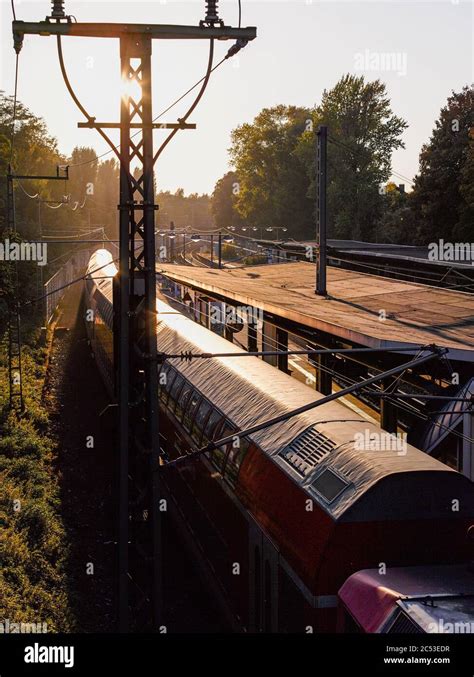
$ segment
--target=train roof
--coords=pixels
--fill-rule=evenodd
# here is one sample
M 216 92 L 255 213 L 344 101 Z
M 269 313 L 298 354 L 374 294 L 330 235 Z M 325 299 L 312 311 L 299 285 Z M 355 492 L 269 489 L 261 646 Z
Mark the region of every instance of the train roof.
M 405 516 L 408 520 L 414 496 L 424 495 L 426 500 L 417 507 L 418 515 L 423 514 L 423 503 L 426 503 L 426 516 L 433 516 L 433 502 L 439 503 L 439 516 L 446 516 L 447 502 L 453 496 L 462 496 L 460 512 L 474 515 L 474 499 L 470 494 L 471 484 L 465 477 L 409 444 L 394 450 L 388 435 L 381 428 L 367 421 L 337 401 L 334 401 L 248 436 L 289 475 L 306 490 L 317 503 L 334 518 L 373 519 L 375 513 L 384 518 Z M 175 358 L 169 360 L 185 377 L 241 430 L 324 397 L 286 374 L 256 357 L 234 357 L 186 361 Z M 243 352 L 240 348 L 192 320 L 162 300 L 157 300 L 158 319 L 157 338 L 159 351 L 179 354 L 184 351 L 203 352 Z M 391 487 L 383 486 L 356 516 L 353 508 L 371 488 L 389 478 L 393 478 Z M 388 443 L 388 450 L 370 450 L 369 439 Z M 405 507 L 398 497 L 409 492 L 412 496 Z M 109 290 L 101 290 L 111 301 L 111 283 Z M 452 494 L 454 485 L 458 493 Z
M 474 632 L 474 569 L 466 565 L 439 565 L 389 568 L 382 574 L 376 569 L 368 569 L 357 572 L 349 577 L 339 591 L 339 597 L 354 618 L 366 632 L 376 632 L 388 629 L 386 625 L 397 607 L 402 609 L 407 616 L 425 632 Z

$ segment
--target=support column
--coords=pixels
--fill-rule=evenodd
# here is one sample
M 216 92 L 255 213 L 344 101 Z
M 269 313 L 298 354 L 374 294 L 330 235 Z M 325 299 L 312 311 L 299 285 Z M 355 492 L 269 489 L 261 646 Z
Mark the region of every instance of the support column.
M 247 326 L 247 348 L 248 352 L 258 352 L 257 333 L 257 325 L 254 321 L 250 321 Z
M 318 139 L 318 235 L 318 252 L 316 272 L 316 294 L 323 296 L 327 296 L 327 282 L 326 278 L 327 256 L 327 212 L 326 208 L 327 192 L 327 126 L 321 125 L 317 133 Z
M 277 328 L 276 331 L 277 351 L 288 351 L 288 332 L 280 328 Z M 277 363 L 278 369 L 286 373 L 289 373 L 288 366 L 288 355 L 277 355 Z
M 262 333 L 262 351 L 275 351 L 277 348 L 277 330 L 276 326 L 269 323 L 263 320 Z M 273 366 L 277 366 L 277 356 L 263 356 L 263 360 Z
M 330 354 L 321 354 L 313 357 L 312 361 L 316 369 L 316 380 L 315 387 L 317 391 L 324 395 L 330 395 L 332 392 L 332 376 L 329 370 L 331 369 L 330 360 Z

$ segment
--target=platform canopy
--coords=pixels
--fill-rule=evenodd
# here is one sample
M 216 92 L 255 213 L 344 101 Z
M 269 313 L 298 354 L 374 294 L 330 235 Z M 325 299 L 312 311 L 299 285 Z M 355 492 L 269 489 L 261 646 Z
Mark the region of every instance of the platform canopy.
M 156 269 L 173 281 L 221 300 L 260 308 L 276 318 L 293 322 L 303 327 L 326 332 L 341 340 L 374 348 L 405 347 L 433 344 L 449 348 L 449 358 L 471 362 L 474 358 L 474 296 L 467 293 L 396 280 L 333 267 L 328 268 L 328 299 L 315 294 L 315 265 L 304 261 L 291 263 L 233 268 L 220 270 L 161 263 Z

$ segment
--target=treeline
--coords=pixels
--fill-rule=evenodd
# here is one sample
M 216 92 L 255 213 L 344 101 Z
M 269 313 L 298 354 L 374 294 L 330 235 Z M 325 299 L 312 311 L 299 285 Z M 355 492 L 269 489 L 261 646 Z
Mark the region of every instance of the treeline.
M 118 239 L 119 165 L 113 155 L 97 158 L 94 149 L 86 147 L 76 147 L 69 158 L 60 152 L 56 140 L 49 133 L 44 121 L 18 102 L 16 109 L 16 121 L 12 145 L 13 98 L 0 91 L 0 235 L 7 229 L 6 176 L 10 162 L 15 175 L 55 175 L 57 166 L 69 166 L 69 181 L 15 180 L 15 220 L 18 237 L 28 241 L 51 237 L 64 240 L 64 244 L 48 243 L 48 265 L 42 272 L 45 281 L 60 264 L 83 245 L 72 243 L 75 238 L 92 239 L 99 236 L 98 229 L 103 229 L 109 239 Z M 185 196 L 182 188 L 173 193 L 156 191 L 156 201 L 160 208 L 156 217 L 157 227 L 168 228 L 172 220 L 177 227 L 208 229 L 213 227 L 210 196 L 195 194 Z M 39 267 L 34 263 L 23 262 L 18 266 L 20 301 L 36 297 L 41 292 Z M 13 266 L 0 261 L 0 320 L 5 317 L 5 301 L 10 295 L 13 283 Z
M 474 96 L 472 87 L 464 87 L 461 92 L 452 94 L 441 111 L 430 139 L 421 150 L 419 172 L 412 185 L 409 177 L 397 179 L 397 184 L 388 182 L 393 170 L 391 160 L 394 151 L 405 146 L 400 138 L 409 124 L 393 112 L 385 84 L 380 81 L 366 82 L 363 77 L 345 75 L 332 89 L 323 93 L 321 103 L 311 108 L 281 105 L 261 110 L 252 123 L 243 124 L 233 131 L 230 156 L 234 169 L 218 181 L 214 189 L 212 206 L 216 224 L 221 227 L 244 224 L 257 227 L 282 226 L 287 228 L 286 238 L 313 239 L 315 234 L 317 135 L 318 126 L 323 124 L 329 127 L 328 164 L 328 235 L 334 238 L 412 244 L 424 244 L 440 237 L 456 240 L 472 237 L 474 210 Z

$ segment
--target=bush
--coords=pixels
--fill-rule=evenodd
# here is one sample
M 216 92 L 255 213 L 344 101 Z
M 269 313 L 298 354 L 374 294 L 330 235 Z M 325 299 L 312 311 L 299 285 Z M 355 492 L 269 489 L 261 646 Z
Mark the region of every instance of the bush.
M 0 620 L 8 618 L 10 622 L 47 623 L 49 632 L 67 632 L 75 629 L 69 605 L 65 563 L 68 552 L 65 533 L 59 512 L 60 502 L 59 489 L 53 466 L 55 444 L 47 433 L 48 413 L 42 401 L 45 349 L 36 347 L 35 331 L 30 336 L 32 345 L 23 346 L 23 388 L 27 412 L 19 418 L 8 409 L 8 379 L 5 354 L 5 343 L 0 344 L 0 563 Z

